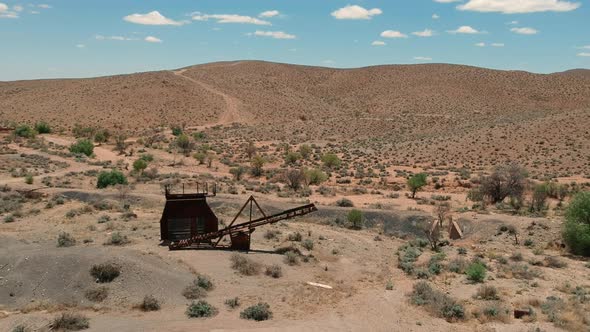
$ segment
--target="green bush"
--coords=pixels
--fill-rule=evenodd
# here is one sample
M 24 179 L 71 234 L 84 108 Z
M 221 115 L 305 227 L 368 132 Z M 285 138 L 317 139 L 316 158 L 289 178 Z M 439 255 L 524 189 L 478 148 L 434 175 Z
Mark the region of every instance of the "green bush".
M 25 174 L 25 183 L 31 185 L 29 184 L 33 184 L 34 180 L 33 176 L 31 174 L 27 174 L 26 176 Z
M 210 317 L 216 314 L 217 311 L 216 308 L 209 304 L 208 302 L 202 300 L 197 302 L 192 302 L 188 307 L 186 311 L 186 315 L 190 318 L 197 318 Z
M 199 274 L 194 282 L 195 284 L 204 289 L 208 291 L 212 290 L 214 287 L 214 285 L 209 276 Z
M 35 130 L 40 134 L 46 134 L 51 133 L 51 129 L 49 125 L 45 122 L 40 121 L 42 122 L 37 122 L 35 125 Z
M 566 213 L 566 218 L 563 229 L 563 238 L 571 252 L 577 255 L 590 256 L 590 192 L 583 192 L 578 194 L 573 198 L 568 207 Z
M 86 139 L 78 139 L 76 143 L 72 144 L 69 149 L 71 153 L 78 154 L 83 154 L 87 156 L 91 156 L 93 153 L 94 146 L 92 142 L 90 140 Z
M 113 170 L 109 172 L 103 171 L 98 175 L 97 184 L 97 188 L 101 189 L 109 186 L 113 186 L 119 184 L 124 184 L 124 185 L 128 184 L 127 180 L 124 174 L 116 170 Z
M 145 160 L 141 159 L 137 159 L 133 164 L 133 169 L 137 172 L 141 174 L 147 168 L 148 164 Z
M 329 153 L 322 156 L 321 159 L 324 164 L 324 166 L 331 169 L 338 168 L 339 168 L 341 164 L 341 160 L 338 157 L 338 156 L 332 153 Z
M 364 224 L 363 219 L 363 215 L 361 211 L 359 210 L 353 209 L 348 213 L 347 217 L 348 221 L 353 229 L 362 229 Z
M 258 321 L 262 321 L 267 320 L 272 318 L 272 313 L 270 310 L 270 304 L 259 302 L 261 303 L 256 304 L 247 308 L 240 313 L 240 318 L 245 319 Z
M 37 135 L 34 129 L 27 125 L 20 125 L 15 128 L 14 133 L 16 136 L 26 138 L 33 138 Z
M 480 262 L 475 262 L 470 265 L 467 268 L 465 272 L 467 276 L 468 280 L 470 280 L 474 282 L 482 282 L 485 280 L 486 272 L 486 267 Z
M 308 178 L 309 185 L 319 185 L 324 182 L 328 179 L 328 177 L 322 170 L 318 169 L 307 170 L 306 174 Z

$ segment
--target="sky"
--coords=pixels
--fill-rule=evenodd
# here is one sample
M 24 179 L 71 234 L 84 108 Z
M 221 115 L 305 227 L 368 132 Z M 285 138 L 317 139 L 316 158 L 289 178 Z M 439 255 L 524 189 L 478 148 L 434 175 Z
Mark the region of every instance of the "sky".
M 556 72 L 574 68 L 590 68 L 590 0 L 281 0 L 43 0 L 39 1 L 0 0 L 0 81 L 44 78 L 89 77 L 178 68 L 203 63 L 232 60 L 257 60 L 342 68 L 349 68 L 385 64 L 450 63 L 509 70 L 522 70 L 540 73 Z

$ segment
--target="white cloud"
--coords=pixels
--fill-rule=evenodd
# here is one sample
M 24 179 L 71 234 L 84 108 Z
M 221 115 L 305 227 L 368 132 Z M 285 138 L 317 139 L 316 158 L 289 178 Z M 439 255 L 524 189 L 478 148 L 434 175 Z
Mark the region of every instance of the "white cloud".
M 385 42 L 377 40 L 378 41 L 374 41 L 370 44 L 373 46 L 385 46 L 386 44 Z
M 508 25 L 518 25 L 519 23 L 519 21 L 514 20 L 509 22 L 505 23 Z
M 123 19 L 128 22 L 137 24 L 146 25 L 168 25 L 179 26 L 185 24 L 186 22 L 177 21 L 167 18 L 161 14 L 157 11 L 153 11 L 146 14 L 132 14 L 124 17 Z
M 454 34 L 476 34 L 483 33 L 470 26 L 461 26 L 455 30 L 452 30 L 448 31 L 449 33 Z
M 509 30 L 517 34 L 528 35 L 533 35 L 538 33 L 538 30 L 528 27 L 523 27 L 519 28 L 512 28 Z
M 425 29 L 424 31 L 420 31 L 412 32 L 412 34 L 421 37 L 431 37 L 435 35 L 435 33 L 434 31 L 429 29 Z
M 434 0 L 435 2 L 442 3 L 447 3 L 460 2 L 463 0 Z
M 162 40 L 156 37 L 152 36 L 148 36 L 143 39 L 147 42 L 152 43 L 162 43 Z
M 366 20 L 370 19 L 374 16 L 382 14 L 382 10 L 378 8 L 368 9 L 362 7 L 357 5 L 349 5 L 339 9 L 330 14 L 337 19 L 341 19 L 342 20 L 346 19 L 351 20 L 359 20 L 363 19 Z
M 213 19 L 217 21 L 217 23 L 232 23 L 243 24 L 266 25 L 273 25 L 269 22 L 253 17 L 234 14 L 203 14 L 198 12 L 193 14 L 192 19 L 198 21 L 208 21 L 209 19 Z
M 0 3 L 0 18 L 17 18 L 19 17 L 17 12 L 9 10 L 9 6 L 3 3 Z
M 381 33 L 381 37 L 386 38 L 408 38 L 408 36 L 404 34 L 399 31 L 390 30 L 386 30 Z
M 494 43 L 490 44 L 492 47 L 503 47 L 506 45 L 503 43 Z
M 477 43 L 474 45 L 480 47 L 484 47 L 487 45 L 483 42 L 479 42 L 481 43 Z
M 97 40 L 105 40 L 124 41 L 132 41 L 137 40 L 136 38 L 132 38 L 120 36 L 110 36 L 96 35 L 95 38 Z
M 14 11 L 19 12 L 23 11 L 24 9 L 24 7 L 20 5 L 14 5 L 13 8 Z
M 432 19 L 436 19 L 435 20 L 440 18 L 440 16 L 439 15 L 435 13 L 435 14 L 432 15 Z
M 47 4 L 39 4 L 37 7 L 39 8 L 48 9 L 52 8 L 52 6 Z
M 84 48 L 87 46 L 83 44 L 77 44 L 76 47 L 79 48 Z
M 423 61 L 432 61 L 432 58 L 431 57 L 417 56 L 413 58 L 414 60 Z
M 578 53 L 577 56 L 582 57 L 590 57 L 590 53 L 584 52 L 580 53 Z
M 274 17 L 280 15 L 280 12 L 276 10 L 268 10 L 270 11 L 266 11 L 259 14 L 259 17 L 270 18 L 270 17 Z
M 556 12 L 565 12 L 574 10 L 580 7 L 582 3 L 569 1 L 555 0 L 470 0 L 466 3 L 456 7 L 460 10 L 483 12 L 498 12 L 506 14 L 545 12 L 549 11 Z
M 590 45 L 588 45 L 579 47 L 577 48 L 581 49 L 590 49 Z
M 291 34 L 286 33 L 282 31 L 257 31 L 252 35 L 266 37 L 270 37 L 276 39 L 296 39 L 296 36 Z

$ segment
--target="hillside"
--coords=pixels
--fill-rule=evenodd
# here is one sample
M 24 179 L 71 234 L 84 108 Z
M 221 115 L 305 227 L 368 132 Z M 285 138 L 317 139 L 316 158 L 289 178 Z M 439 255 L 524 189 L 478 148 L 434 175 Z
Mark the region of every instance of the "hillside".
M 501 71 L 465 66 L 440 64 L 379 66 L 354 69 L 334 69 L 252 61 L 204 64 L 177 70 L 87 79 L 25 81 L 0 83 L 0 123 L 46 120 L 55 127 L 70 128 L 75 124 L 122 129 L 137 135 L 146 135 L 150 128 L 175 124 L 193 127 L 206 125 L 212 136 L 230 139 L 239 137 L 263 141 L 287 141 L 293 144 L 309 141 L 320 143 L 328 141 L 341 143 L 341 153 L 361 148 L 363 157 L 387 159 L 398 165 L 428 164 L 480 168 L 517 158 L 528 167 L 544 170 L 563 176 L 590 174 L 590 166 L 583 156 L 589 154 L 590 84 L 583 69 L 546 75 L 517 71 Z M 240 123 L 217 131 L 215 125 L 227 125 Z
M 501 71 L 463 66 L 437 64 L 380 66 L 347 70 L 250 61 L 199 65 L 175 72 L 166 71 L 87 79 L 25 81 L 0 83 L 0 119 L 11 121 L 31 121 L 42 119 L 66 126 L 77 123 L 118 127 L 132 130 L 164 124 L 185 122 L 189 125 L 234 121 L 260 123 L 273 123 L 301 119 L 320 120 L 353 117 L 431 116 L 476 116 L 483 119 L 538 110 L 572 110 L 588 107 L 590 103 L 590 83 L 575 75 L 542 75 L 523 72 Z M 230 108 L 233 116 L 222 116 Z

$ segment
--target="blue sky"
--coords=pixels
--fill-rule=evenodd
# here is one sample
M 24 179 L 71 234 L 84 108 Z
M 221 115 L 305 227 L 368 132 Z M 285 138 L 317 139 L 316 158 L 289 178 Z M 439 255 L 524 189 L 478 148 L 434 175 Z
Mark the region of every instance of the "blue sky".
M 586 0 L 335 0 L 45 0 L 40 2 L 0 0 L 0 81 L 60 77 L 85 77 L 175 68 L 214 61 L 252 59 L 334 67 L 357 67 L 381 64 L 454 63 L 501 69 L 513 69 L 544 73 L 560 71 L 573 68 L 590 68 L 590 3 Z

